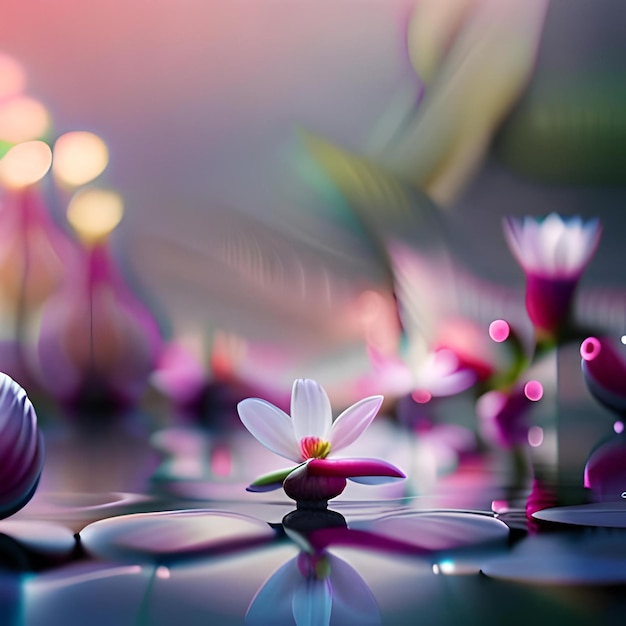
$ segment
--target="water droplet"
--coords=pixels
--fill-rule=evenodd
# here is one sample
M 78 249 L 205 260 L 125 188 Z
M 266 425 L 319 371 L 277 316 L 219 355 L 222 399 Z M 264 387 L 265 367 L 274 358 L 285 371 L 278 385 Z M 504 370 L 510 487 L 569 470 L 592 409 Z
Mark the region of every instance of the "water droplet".
M 544 432 L 542 428 L 538 426 L 532 426 L 528 432 L 528 442 L 531 447 L 539 447 L 543 442 L 544 436 Z

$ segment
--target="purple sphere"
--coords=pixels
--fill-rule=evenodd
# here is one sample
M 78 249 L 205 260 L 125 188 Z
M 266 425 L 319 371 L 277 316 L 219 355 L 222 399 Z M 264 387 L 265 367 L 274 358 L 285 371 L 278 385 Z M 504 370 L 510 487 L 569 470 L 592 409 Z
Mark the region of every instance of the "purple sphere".
M 0 372 L 0 519 L 8 517 L 23 507 L 32 497 L 39 482 L 44 460 L 44 448 L 42 435 L 38 428 L 36 413 L 24 389 L 6 374 Z

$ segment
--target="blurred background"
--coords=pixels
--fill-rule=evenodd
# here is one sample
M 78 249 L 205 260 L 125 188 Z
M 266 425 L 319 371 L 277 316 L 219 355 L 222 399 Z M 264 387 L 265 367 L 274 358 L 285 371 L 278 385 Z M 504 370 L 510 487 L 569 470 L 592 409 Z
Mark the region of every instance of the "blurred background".
M 533 329 L 524 309 L 524 276 L 503 235 L 502 217 L 560 215 L 602 220 L 601 243 L 580 280 L 574 312 L 581 325 L 618 339 L 626 332 L 626 281 L 623 270 L 626 190 L 626 6 L 619 0 L 367 0 L 338 2 L 157 0 L 153 2 L 24 0 L 4 8 L 0 29 L 0 159 L 2 227 L 0 234 L 0 367 L 24 386 L 34 402 L 60 470 L 46 470 L 44 483 L 54 490 L 141 489 L 151 471 L 93 469 L 79 481 L 70 463 L 106 463 L 113 448 L 124 459 L 140 448 L 173 458 L 200 454 L 196 440 L 163 432 L 182 425 L 239 436 L 234 407 L 238 398 L 257 394 L 287 408 L 293 378 L 316 378 L 326 387 L 337 411 L 366 394 L 385 393 L 393 425 L 418 433 L 442 424 L 459 425 L 493 448 L 479 430 L 471 391 L 437 386 L 447 374 L 429 361 L 436 349 L 454 349 L 456 369 L 472 360 L 472 372 L 507 370 L 510 357 L 488 338 L 489 322 L 504 317 L 517 331 L 525 351 L 532 353 Z M 580 374 L 579 344 L 562 347 L 552 364 L 532 363 L 522 382 L 538 379 L 547 393 L 537 419 L 547 421 L 534 445 L 549 447 L 572 481 L 580 481 L 591 443 L 611 434 L 614 416 L 591 400 Z M 110 431 L 100 458 L 81 424 L 98 429 L 120 410 L 140 412 L 139 423 Z M 407 432 L 394 430 L 385 441 L 413 464 L 415 449 L 403 450 Z M 420 455 L 447 459 L 470 445 L 457 440 Z M 211 444 L 213 477 L 229 475 L 222 447 Z M 206 479 L 203 468 L 165 472 Z M 393 367 L 411 357 L 413 379 Z M 405 420 L 400 401 L 412 392 L 414 401 Z M 428 478 L 441 469 L 435 460 L 425 471 Z

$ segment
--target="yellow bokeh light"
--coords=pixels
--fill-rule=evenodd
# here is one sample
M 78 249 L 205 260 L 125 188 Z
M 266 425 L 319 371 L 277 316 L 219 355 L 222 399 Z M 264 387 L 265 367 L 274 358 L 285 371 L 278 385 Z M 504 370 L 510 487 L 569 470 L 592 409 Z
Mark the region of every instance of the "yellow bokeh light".
M 50 148 L 45 142 L 36 140 L 22 143 L 12 147 L 0 161 L 0 183 L 10 188 L 21 188 L 35 183 L 44 177 L 50 168 L 52 160 L 52 153 Z
M 105 142 L 98 136 L 92 133 L 83 131 L 75 131 L 66 133 L 57 139 L 54 146 L 53 155 L 53 172 L 60 181 L 71 186 L 78 186 L 90 182 L 102 173 L 108 164 L 109 154 Z
M 26 96 L 17 96 L 0 102 L 0 139 L 12 143 L 18 143 L 42 137 L 48 129 L 50 122 L 49 114 L 43 105 L 38 101 Z
M 10 56 L 5 54 L 0 53 L 0 99 L 4 99 L 18 94 L 22 92 L 26 83 L 25 73 L 20 63 Z
M 79 236 L 87 242 L 94 242 L 107 236 L 121 221 L 123 214 L 123 202 L 121 196 L 114 191 L 91 188 L 78 191 L 71 200 L 67 210 L 68 220 Z

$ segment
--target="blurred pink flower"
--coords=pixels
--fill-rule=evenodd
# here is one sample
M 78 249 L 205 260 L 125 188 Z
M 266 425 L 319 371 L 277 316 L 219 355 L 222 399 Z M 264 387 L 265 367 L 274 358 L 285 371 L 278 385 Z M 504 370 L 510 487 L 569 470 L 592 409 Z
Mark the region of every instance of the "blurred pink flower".
M 455 395 L 471 387 L 476 381 L 478 377 L 475 371 L 468 365 L 463 362 L 453 350 L 446 348 L 439 348 L 427 354 L 420 363 L 414 367 L 408 362 L 398 357 L 384 355 L 370 348 L 370 356 L 375 372 L 373 380 L 393 395 L 400 395 L 411 394 L 416 402 L 424 403 L 435 397 L 442 397 Z
M 161 344 L 160 333 L 153 317 L 132 292 L 115 266 L 105 243 L 99 243 L 86 250 L 84 259 L 68 276 L 64 286 L 45 304 L 38 345 L 39 363 L 43 382 L 52 394 L 65 404 L 74 405 L 84 402 L 112 404 L 123 407 L 138 402 L 146 387 L 149 375 L 155 366 Z
M 504 448 L 509 449 L 517 445 L 526 445 L 528 441 L 528 433 L 530 425 L 528 421 L 528 414 L 534 401 L 530 399 L 523 386 L 519 386 L 509 391 L 493 390 L 482 395 L 477 401 L 476 410 L 479 420 L 479 429 L 483 436 L 489 441 Z
M 571 313 L 571 306 L 577 283 L 596 250 L 601 234 L 601 224 L 595 219 L 585 222 L 579 217 L 564 219 L 554 212 L 543 219 L 526 217 L 522 220 L 510 217 L 504 218 L 504 234 L 511 251 L 526 274 L 526 309 L 531 320 L 537 330 L 553 339 L 559 336 Z

